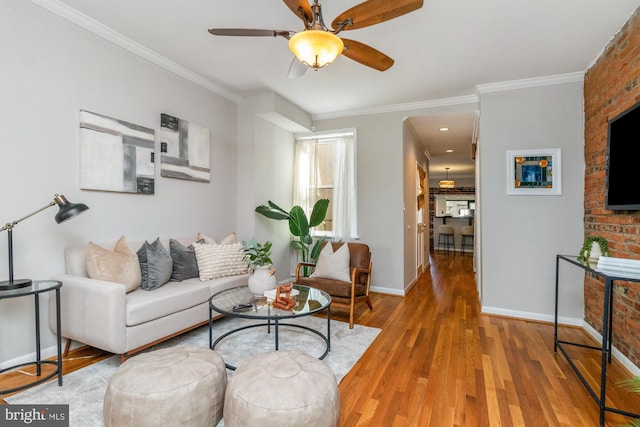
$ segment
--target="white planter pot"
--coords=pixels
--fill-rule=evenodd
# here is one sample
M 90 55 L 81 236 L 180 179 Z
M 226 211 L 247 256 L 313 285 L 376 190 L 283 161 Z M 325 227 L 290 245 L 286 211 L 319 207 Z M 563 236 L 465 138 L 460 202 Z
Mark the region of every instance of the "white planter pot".
M 276 280 L 275 276 L 271 270 L 271 266 L 257 266 L 254 270 L 253 274 L 251 274 L 248 280 L 248 286 L 250 291 L 256 296 L 264 296 L 264 291 L 274 289 L 276 288 Z
M 597 262 L 601 255 L 602 255 L 600 246 L 598 242 L 592 242 L 592 245 L 590 253 L 589 260 L 591 262 Z

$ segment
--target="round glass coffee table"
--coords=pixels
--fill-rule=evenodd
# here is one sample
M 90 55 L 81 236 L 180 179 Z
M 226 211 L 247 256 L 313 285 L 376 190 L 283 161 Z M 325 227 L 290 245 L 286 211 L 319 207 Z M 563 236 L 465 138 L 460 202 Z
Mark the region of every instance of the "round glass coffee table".
M 273 326 L 275 351 L 279 350 L 279 326 L 287 326 L 304 329 L 318 336 L 326 345 L 325 351 L 318 359 L 323 360 L 330 351 L 330 312 L 331 296 L 325 292 L 308 286 L 294 284 L 293 288 L 298 294 L 294 296 L 292 291 L 291 298 L 296 301 L 296 305 L 289 311 L 274 308 L 267 297 L 256 297 L 247 286 L 236 287 L 216 293 L 209 299 L 209 347 L 214 350 L 220 341 L 233 334 L 247 329 L 254 328 L 266 327 L 266 331 L 269 335 Z M 258 320 L 262 320 L 265 322 L 254 323 L 239 327 L 224 333 L 214 341 L 213 339 L 214 311 L 229 317 Z M 321 312 L 326 309 L 327 319 L 327 330 L 326 335 L 321 331 L 304 325 L 282 322 L 282 320 L 297 318 Z M 225 363 L 228 369 L 235 370 L 235 366 Z

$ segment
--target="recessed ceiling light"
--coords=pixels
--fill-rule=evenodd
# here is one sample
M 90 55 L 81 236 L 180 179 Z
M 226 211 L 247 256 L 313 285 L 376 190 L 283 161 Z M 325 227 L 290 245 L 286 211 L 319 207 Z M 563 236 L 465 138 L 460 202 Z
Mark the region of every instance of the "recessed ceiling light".
M 442 127 L 438 130 L 445 132 L 443 131 L 447 131 L 450 129 L 447 127 Z
M 447 149 L 446 151 L 447 153 L 451 153 L 455 151 L 452 149 Z

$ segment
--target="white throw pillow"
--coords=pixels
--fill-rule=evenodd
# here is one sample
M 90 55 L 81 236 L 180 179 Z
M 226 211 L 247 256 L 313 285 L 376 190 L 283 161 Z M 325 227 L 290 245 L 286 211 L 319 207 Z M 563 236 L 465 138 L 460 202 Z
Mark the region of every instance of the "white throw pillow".
M 212 238 L 208 236 L 201 232 L 198 232 L 197 235 L 197 240 L 201 240 L 206 244 L 210 244 L 214 245 L 218 243 Z
M 197 240 L 203 240 L 203 243 L 217 245 L 215 244 L 225 245 L 237 243 L 236 238 L 235 231 L 222 238 L 220 242 L 218 242 L 214 239 L 208 236 L 201 232 L 198 232 L 197 236 Z
M 221 277 L 243 274 L 247 273 L 247 264 L 243 261 L 244 255 L 241 244 L 217 245 L 198 243 L 192 243 L 195 250 L 200 280 L 203 281 Z
M 347 282 L 351 282 L 349 260 L 350 262 L 350 254 L 348 244 L 344 244 L 334 252 L 331 242 L 327 242 L 320 254 L 314 271 L 310 277 L 317 278 L 325 278 Z

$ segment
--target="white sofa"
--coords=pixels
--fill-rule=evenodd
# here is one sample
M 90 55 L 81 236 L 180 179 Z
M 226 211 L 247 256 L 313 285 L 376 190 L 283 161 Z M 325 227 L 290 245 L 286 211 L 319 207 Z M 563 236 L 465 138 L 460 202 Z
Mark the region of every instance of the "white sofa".
M 122 284 L 89 278 L 85 264 L 86 246 L 67 248 L 65 252 L 65 274 L 55 278 L 63 283 L 61 290 L 61 336 L 67 339 L 66 353 L 72 340 L 80 342 L 109 352 L 122 355 L 123 360 L 129 355 L 162 341 L 208 323 L 209 313 L 208 299 L 214 294 L 222 290 L 247 284 L 249 274 L 244 274 L 224 277 L 203 281 L 196 277 L 179 282 L 170 281 L 152 292 L 139 288 L 127 293 Z M 51 330 L 56 334 L 55 309 L 55 299 L 50 297 L 49 322 Z M 195 238 L 176 238 L 185 246 L 193 242 Z M 131 249 L 135 251 L 145 242 L 128 242 Z M 163 246 L 169 250 L 169 239 L 161 240 Z M 112 248 L 114 244 L 103 247 Z

